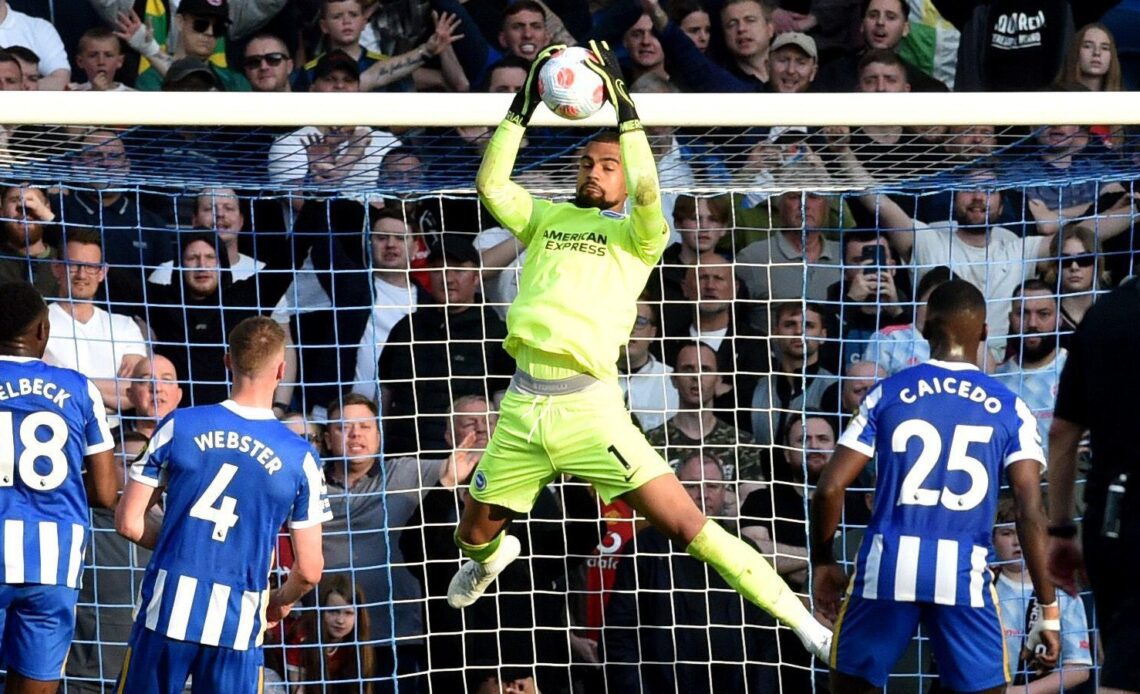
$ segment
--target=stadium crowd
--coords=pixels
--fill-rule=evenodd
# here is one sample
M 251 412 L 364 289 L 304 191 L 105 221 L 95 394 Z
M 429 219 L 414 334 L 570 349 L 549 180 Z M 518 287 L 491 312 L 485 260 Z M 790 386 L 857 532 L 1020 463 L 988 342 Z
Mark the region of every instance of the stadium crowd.
M 414 692 L 811 691 L 811 660 L 790 635 L 618 501 L 604 505 L 574 480 L 559 481 L 541 496 L 531 517 L 513 524 L 524 551 L 485 600 L 461 614 L 443 601 L 460 559 L 451 537 L 465 501 L 465 486 L 496 424 L 496 408 L 516 366 L 501 344 L 525 249 L 468 195 L 399 196 L 444 170 L 472 179 L 488 129 L 389 132 L 376 124 L 239 135 L 242 166 L 259 168 L 271 189 L 148 190 L 131 182 L 132 161 L 156 156 L 168 166 L 208 171 L 235 154 L 188 130 L 90 129 L 71 134 L 69 158 L 102 181 L 2 182 L 0 280 L 30 279 L 51 304 L 47 362 L 77 369 L 93 380 L 104 400 L 122 463 L 138 452 L 161 419 L 176 408 L 218 402 L 226 396 L 225 336 L 244 317 L 270 314 L 289 334 L 288 372 L 275 398 L 277 415 L 322 452 L 334 520 L 324 526 L 325 577 L 309 605 L 266 636 L 271 691 L 396 691 Z M 702 135 L 664 129 L 650 131 L 665 188 L 681 192 L 700 175 L 723 175 L 737 193 L 667 196 L 674 241 L 646 288 L 618 371 L 631 413 L 707 514 L 756 545 L 797 592 L 809 592 L 808 510 L 812 488 L 847 422 L 873 383 L 930 357 L 922 332 L 927 297 L 950 278 L 966 279 L 986 295 L 989 338 L 978 360 L 1029 404 L 1046 441 L 1069 338 L 1097 297 L 1134 273 L 1136 189 L 1106 173 L 1140 162 L 1127 128 L 1046 124 L 1003 140 L 993 128 L 786 128 L 756 133 L 745 157 L 725 160 Z M 605 39 L 622 47 L 634 91 L 699 92 L 1117 90 L 1139 83 L 1140 23 L 1133 3 L 915 0 L 546 1 L 450 0 L 193 0 L 144 2 L 0 0 L 0 89 L 206 91 L 518 91 L 533 57 L 549 44 Z M 94 534 L 64 691 L 106 692 L 119 672 L 146 553 L 114 535 L 111 514 L 93 510 Z M 746 189 L 802 166 L 868 191 L 917 158 L 932 157 L 961 174 L 956 189 L 890 194 L 797 189 L 767 196 Z M 1065 645 L 1059 670 L 1040 674 L 1017 662 L 1014 676 L 1042 691 L 1073 691 L 1096 670 L 1096 637 L 1078 599 L 1063 604 Z M 1012 654 L 1020 652 L 1032 596 L 1004 505 L 996 521 L 994 566 Z M 863 490 L 847 494 L 841 553 L 850 559 L 870 512 Z M 936 667 L 916 648 L 901 688 L 922 688 Z M 0 162 L 36 146 L 16 129 L 0 130 Z M 536 128 L 530 137 L 571 147 L 581 140 Z M 391 195 L 334 195 L 327 190 L 374 188 Z M 288 571 L 291 549 L 283 538 L 275 570 Z M 442 138 L 455 145 L 446 158 L 424 144 Z

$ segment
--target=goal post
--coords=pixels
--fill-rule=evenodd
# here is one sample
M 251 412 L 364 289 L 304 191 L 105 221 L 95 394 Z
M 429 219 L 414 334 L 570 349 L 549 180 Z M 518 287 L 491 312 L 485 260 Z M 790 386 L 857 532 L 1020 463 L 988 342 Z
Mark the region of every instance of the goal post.
M 483 441 L 514 368 L 502 345 L 524 251 L 478 204 L 473 181 L 487 137 L 506 112 L 510 96 L 485 94 L 6 93 L 0 103 L 0 188 L 45 198 L 51 216 L 37 218 L 25 202 L 0 211 L 7 247 L 0 260 L 60 302 L 68 301 L 68 270 L 54 267 L 74 228 L 98 231 L 108 272 L 94 305 L 138 320 L 139 339 L 116 323 L 101 333 L 59 332 L 55 359 L 115 385 L 104 396 L 119 427 L 119 459 L 127 466 L 162 406 L 205 404 L 224 383 L 224 329 L 240 314 L 270 314 L 289 330 L 289 364 L 277 408 L 325 455 L 336 520 L 326 528 L 326 586 L 266 638 L 267 660 L 278 676 L 315 685 L 337 681 L 395 683 L 399 691 L 474 692 L 483 680 L 534 677 L 540 692 L 568 691 L 574 683 L 613 692 L 630 681 L 728 683 L 742 691 L 824 691 L 825 666 L 805 658 L 799 645 L 669 544 L 642 534 L 627 506 L 601 504 L 576 482 L 558 482 L 517 529 L 527 539 L 517 566 L 476 611 L 448 609 L 439 591 L 459 564 L 450 537 L 461 500 L 447 486 L 449 457 L 467 432 Z M 656 158 L 673 242 L 649 284 L 621 364 L 623 386 L 635 421 L 717 519 L 761 549 L 799 594 L 809 593 L 807 514 L 814 480 L 863 393 L 877 380 L 930 356 L 921 329 L 925 294 L 945 275 L 971 280 L 986 296 L 990 331 L 981 364 L 1022 396 L 1046 432 L 1065 345 L 1088 305 L 1134 270 L 1140 170 L 1140 102 L 1132 92 L 981 94 L 634 94 Z M 63 691 L 99 691 L 118 674 L 146 555 L 115 536 L 110 516 L 95 512 L 75 641 Z M 612 109 L 578 122 L 559 119 L 541 107 L 519 156 L 514 175 L 534 195 L 562 200 L 574 197 L 578 154 L 596 129 L 615 126 Z M 836 552 L 849 569 L 868 521 L 873 469 L 848 496 Z M 891 675 L 889 692 L 924 692 L 934 677 L 925 633 Z M 123 346 L 140 340 L 179 371 L 119 374 Z M 371 420 L 376 465 L 353 470 L 345 431 Z M 705 366 L 691 364 L 693 341 L 709 346 L 716 374 L 688 388 Z M 332 619 L 345 602 L 356 609 L 356 626 L 342 637 Z M 464 270 L 477 275 L 467 296 L 446 278 Z M 1028 317 L 1031 301 L 1053 310 L 1044 324 Z M 39 232 L 51 248 L 18 253 Z M 289 544 L 282 540 L 277 577 L 288 568 Z M 690 464 L 694 453 L 715 459 L 712 467 Z M 1091 611 L 1086 644 L 1097 642 Z M 1085 668 L 1079 653 L 1065 667 Z

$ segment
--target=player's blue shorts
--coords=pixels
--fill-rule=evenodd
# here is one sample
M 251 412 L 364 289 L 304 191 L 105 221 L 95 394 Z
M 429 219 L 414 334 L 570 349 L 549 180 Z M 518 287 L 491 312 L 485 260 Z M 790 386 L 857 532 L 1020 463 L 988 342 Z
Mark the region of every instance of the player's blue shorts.
M 1009 669 L 1000 617 L 995 607 L 952 606 L 867 599 L 853 593 L 847 597 L 838 621 L 831 665 L 836 671 L 863 679 L 877 687 L 885 685 L 892 669 L 905 652 L 920 622 L 930 639 L 940 678 L 944 687 L 960 692 L 972 692 L 1000 686 L 1010 681 Z
M 192 691 L 196 694 L 261 694 L 263 687 L 263 652 L 260 647 L 243 651 L 172 639 L 150 630 L 136 621 L 133 628 L 116 691 L 126 693 L 167 694 L 181 694 L 188 678 L 192 678 Z
M 27 584 L 12 585 L 0 584 L 0 609 L 6 612 L 0 637 L 0 661 L 9 669 L 31 679 L 49 681 L 60 680 L 74 632 L 75 624 L 75 608 L 78 598 L 78 590 L 66 586 Z

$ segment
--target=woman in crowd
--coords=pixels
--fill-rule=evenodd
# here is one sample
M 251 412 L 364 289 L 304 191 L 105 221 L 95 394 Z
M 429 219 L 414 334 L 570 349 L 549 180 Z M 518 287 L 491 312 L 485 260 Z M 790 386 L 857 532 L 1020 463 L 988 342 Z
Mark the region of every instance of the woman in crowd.
M 1060 297 L 1060 319 L 1061 345 L 1067 348 L 1069 340 L 1099 293 L 1110 286 L 1110 275 L 1103 267 L 1103 258 L 1094 230 L 1086 226 L 1077 225 L 1064 228 L 1062 232 L 1050 239 L 1048 253 L 1038 267 L 1038 275 L 1046 283 L 1057 288 L 1057 292 Z
M 668 5 L 669 19 L 684 31 L 702 53 L 706 52 L 710 41 L 711 31 L 711 23 L 710 16 L 700 0 L 675 0 Z
M 1083 85 L 1091 91 L 1122 91 L 1122 71 L 1115 38 L 1104 24 L 1096 22 L 1084 26 L 1074 36 L 1056 82 L 1060 84 L 1070 83 Z M 1090 127 L 1090 134 L 1100 138 L 1106 146 L 1115 147 L 1122 143 L 1124 132 L 1119 126 L 1097 125 Z

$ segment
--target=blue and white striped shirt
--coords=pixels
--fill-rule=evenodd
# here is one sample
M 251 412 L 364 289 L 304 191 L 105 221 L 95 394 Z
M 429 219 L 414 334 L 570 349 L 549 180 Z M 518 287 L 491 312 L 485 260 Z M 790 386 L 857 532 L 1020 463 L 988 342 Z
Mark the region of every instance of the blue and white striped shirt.
M 867 396 L 838 443 L 876 459 L 875 506 L 857 558 L 853 592 L 865 598 L 979 607 L 993 605 L 987 564 L 1001 476 L 1006 465 L 1029 458 L 1045 465 L 1035 419 L 1023 401 L 1000 383 L 970 364 L 930 360 L 880 382 Z
M 0 355 L 0 541 L 0 583 L 56 585 L 78 589 L 89 523 L 88 500 L 83 478 L 84 457 L 113 448 L 113 440 L 106 419 L 103 401 L 94 384 L 79 372 L 46 364 L 37 359 Z
M 261 646 L 271 566 L 278 531 L 286 520 L 293 529 L 308 527 L 331 519 L 323 475 L 312 446 L 275 420 L 271 411 L 241 406 L 229 400 L 219 404 L 175 411 L 161 423 L 143 455 L 131 466 L 131 479 L 153 487 L 166 487 L 166 509 L 163 525 L 142 585 L 138 618 L 145 627 L 173 639 L 243 650 Z

